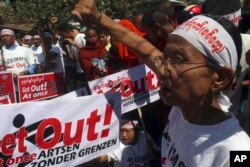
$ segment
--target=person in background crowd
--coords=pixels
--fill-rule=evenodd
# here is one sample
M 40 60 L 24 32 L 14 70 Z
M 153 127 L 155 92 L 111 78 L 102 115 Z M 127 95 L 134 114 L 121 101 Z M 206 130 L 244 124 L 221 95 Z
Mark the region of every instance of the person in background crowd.
M 132 21 L 135 26 L 136 26 L 139 31 L 143 32 L 143 28 L 141 24 L 141 22 L 144 12 L 140 11 L 136 11 L 133 15 L 133 20 Z
M 156 8 L 157 9 L 150 9 L 145 12 L 142 18 L 141 23 L 145 34 L 144 38 L 146 39 L 159 49 L 162 50 L 163 50 L 166 44 L 168 36 L 174 29 L 175 27 L 174 23 L 173 25 L 174 20 L 170 20 L 170 15 L 171 17 L 172 13 L 168 13 L 168 15 L 167 15 Z M 170 5 L 168 10 L 170 11 L 174 10 L 172 6 L 171 7 Z
M 19 46 L 15 40 L 15 35 L 13 31 L 9 29 L 2 29 L 1 32 L 1 37 L 3 44 L 2 51 L 3 49 L 3 56 L 5 63 L 5 67 L 6 71 L 10 71 L 13 73 L 13 77 L 16 82 L 17 77 L 21 75 L 35 74 L 35 59 L 33 54 L 30 49 L 26 48 L 22 46 Z
M 120 131 L 120 140 L 121 140 L 119 149 L 98 158 L 99 163 L 100 162 L 112 162 L 114 163 L 114 167 L 127 167 L 131 166 L 144 167 L 149 167 L 151 166 L 150 161 L 153 157 L 153 150 L 156 151 L 160 149 L 154 144 L 154 143 L 150 136 L 143 131 L 140 131 L 139 122 L 136 120 L 127 120 L 123 119 L 121 120 Z
M 48 50 L 48 61 L 46 67 L 46 72 L 63 73 L 65 72 L 63 58 L 62 53 L 59 47 L 53 47 L 53 35 L 49 32 L 44 32 L 44 38 L 46 47 Z
M 18 45 L 22 46 L 23 45 L 23 41 L 21 36 L 19 35 L 20 36 L 15 36 L 15 39 Z
M 236 72 L 232 87 L 224 92 L 226 96 L 230 99 L 232 105 L 230 106 L 229 111 L 233 112 L 240 121 L 244 128 L 244 119 L 245 121 L 244 115 L 240 110 L 240 106 L 242 91 L 243 82 L 247 73 L 249 65 L 247 64 L 246 59 L 246 53 L 250 48 L 250 35 L 248 34 L 241 34 L 242 42 L 242 54 L 238 56 L 238 60 L 240 64 Z M 206 0 L 202 6 L 201 10 L 202 14 L 210 15 L 214 15 L 223 17 L 231 21 L 236 26 L 238 26 L 240 21 L 241 15 L 241 4 L 239 0 L 231 0 L 229 4 L 227 0 Z
M 172 6 L 170 2 L 167 2 L 163 4 L 165 5 L 164 9 L 169 11 L 167 12 L 163 12 L 157 8 L 147 10 L 144 14 L 142 18 L 142 26 L 144 30 L 145 33 L 144 38 L 160 50 L 163 51 L 167 42 L 168 36 L 174 29 L 175 27 L 175 18 L 172 16 L 174 12 L 174 6 Z M 142 108 L 142 109 L 145 114 L 144 115 L 145 122 L 149 122 L 149 124 L 146 123 L 147 128 L 149 132 L 154 139 L 157 144 L 160 146 L 162 133 L 167 122 L 168 122 L 167 118 L 171 108 L 170 106 L 165 105 L 161 99 L 158 100 L 143 107 Z M 151 122 L 155 122 L 158 128 L 156 129 L 150 125 Z M 159 119 L 160 117 L 160 121 L 158 121 Z
M 106 47 L 104 48 L 108 51 L 109 51 L 111 47 L 110 38 L 109 34 L 103 30 L 101 28 L 98 33 L 99 40 L 102 45 Z
M 178 24 L 181 24 L 187 20 L 197 15 L 201 14 L 201 6 L 199 5 L 189 5 L 182 10 L 184 11 L 179 12 L 178 17 L 177 15 L 177 20 Z
M 23 46 L 24 46 L 28 48 L 30 48 L 33 44 L 32 36 L 30 35 L 26 35 L 22 38 L 24 38 Z
M 39 35 L 34 35 L 32 39 L 33 41 L 33 46 L 31 46 L 31 50 L 33 51 L 35 57 L 36 67 L 36 73 L 43 73 L 45 71 L 46 63 L 45 57 L 43 53 L 43 51 L 41 45 L 41 40 Z
M 85 34 L 81 33 L 80 33 L 78 29 L 72 25 L 68 23 L 63 23 L 59 25 L 56 28 L 60 35 L 63 40 L 62 45 L 65 45 L 61 48 L 66 48 L 66 53 L 68 57 L 66 58 L 65 59 L 66 79 L 69 82 L 73 82 L 73 87 L 71 91 L 85 86 L 85 81 L 83 68 L 82 70 L 79 59 L 79 49 L 85 46 L 86 45 Z
M 103 45 L 99 42 L 98 37 L 97 31 L 95 27 L 87 27 L 86 31 L 85 29 L 86 39 L 86 46 L 80 49 L 80 63 L 83 70 L 84 68 L 84 70 L 86 81 L 90 81 L 104 76 L 108 74 L 108 70 L 106 65 L 105 60 L 104 60 L 108 53 Z
M 117 44 L 118 52 L 118 53 L 121 59 L 122 59 L 123 65 L 126 69 L 139 65 L 138 56 L 129 49 L 128 49 L 126 45 L 125 45 L 120 41 L 119 40 Z M 132 31 L 137 34 L 137 35 L 142 36 L 145 34 L 140 31 L 139 31 L 131 21 L 127 19 L 122 19 L 118 21 L 118 25 L 119 24 L 125 27 L 131 31 Z
M 170 35 L 166 46 L 163 53 L 147 41 L 116 23 L 106 15 L 98 11 L 94 0 L 81 0 L 76 3 L 72 13 L 84 25 L 87 21 L 86 16 L 99 21 L 99 24 L 108 30 L 110 34 L 125 44 L 139 56 L 143 59 L 146 64 L 158 75 L 161 88 L 159 94 L 164 103 L 168 105 L 173 106 L 169 116 L 169 122 L 164 131 L 162 142 L 162 167 L 183 166 L 193 167 L 204 166 L 229 166 L 230 160 L 230 151 L 237 150 L 250 150 L 250 138 L 240 126 L 237 119 L 223 105 L 229 102 L 227 98 L 221 94 L 223 90 L 230 88 L 238 65 L 238 57 L 241 53 L 242 47 L 242 43 L 240 34 L 236 27 L 229 21 L 220 17 L 212 19 L 208 17 L 199 15 L 192 18 L 176 28 Z

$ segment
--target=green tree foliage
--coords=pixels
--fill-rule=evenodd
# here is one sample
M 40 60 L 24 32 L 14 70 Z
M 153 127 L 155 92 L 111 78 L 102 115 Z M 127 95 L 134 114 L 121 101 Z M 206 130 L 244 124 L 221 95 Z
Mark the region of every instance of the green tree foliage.
M 127 18 L 131 17 L 133 13 L 136 9 L 136 1 L 134 0 L 96 0 L 97 5 L 98 3 L 99 10 L 100 10 L 113 18 Z
M 71 17 L 71 10 L 74 4 L 75 4 L 75 0 L 12 0 L 11 3 L 4 5 L 0 11 L 0 14 L 4 22 L 15 22 L 16 24 L 23 23 L 32 24 L 36 27 L 40 21 L 49 21 L 52 17 L 57 16 L 60 21 L 68 21 Z M 136 6 L 134 0 L 96 0 L 98 6 L 101 11 L 107 14 L 112 17 L 130 17 L 134 11 Z M 40 5 L 36 6 L 37 2 Z
M 0 10 L 0 14 L 4 23 L 10 23 L 21 24 L 25 23 L 28 24 L 32 24 L 35 28 L 41 22 L 48 22 L 52 17 L 57 16 L 60 21 L 68 21 L 71 17 L 71 10 L 76 0 L 10 0 L 11 3 L 4 5 Z M 113 18 L 130 18 L 135 10 L 137 9 L 137 5 L 135 0 L 96 0 L 97 5 L 101 11 L 105 13 Z M 188 4 L 197 3 L 198 0 L 187 0 L 190 3 Z M 39 13 L 39 18 L 38 16 Z
M 65 21 L 69 19 L 70 17 L 70 12 L 74 4 L 74 0 L 22 0 L 16 0 L 4 6 L 3 6 L 0 12 L 1 16 L 2 16 L 3 22 L 13 23 L 14 21 L 16 24 L 20 23 L 33 24 L 34 26 L 38 25 L 39 20 L 40 21 L 47 21 L 51 19 L 52 17 L 57 16 L 60 20 Z

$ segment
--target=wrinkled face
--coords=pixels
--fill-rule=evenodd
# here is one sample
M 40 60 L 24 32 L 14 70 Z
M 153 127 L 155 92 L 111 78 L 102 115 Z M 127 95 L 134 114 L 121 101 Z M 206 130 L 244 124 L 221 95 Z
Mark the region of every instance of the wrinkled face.
M 174 35 L 170 36 L 164 52 L 164 57 L 163 64 L 160 66 L 162 73 L 160 76 L 160 80 L 161 86 L 160 95 L 165 104 L 172 106 L 180 106 L 186 107 L 192 105 L 196 103 L 202 103 L 207 96 L 215 79 L 215 71 L 208 64 L 208 60 L 194 47 L 188 42 L 181 37 Z
M 2 40 L 3 44 L 7 46 L 8 47 L 12 45 L 12 43 L 13 45 L 15 41 L 15 37 L 12 35 L 1 35 Z
M 120 133 L 120 140 L 121 140 L 123 144 L 128 145 L 129 145 L 134 141 L 135 137 L 135 132 L 134 128 L 121 128 Z
M 90 45 L 95 45 L 97 41 L 98 38 L 97 33 L 94 29 L 88 29 L 90 30 L 86 31 L 86 43 Z

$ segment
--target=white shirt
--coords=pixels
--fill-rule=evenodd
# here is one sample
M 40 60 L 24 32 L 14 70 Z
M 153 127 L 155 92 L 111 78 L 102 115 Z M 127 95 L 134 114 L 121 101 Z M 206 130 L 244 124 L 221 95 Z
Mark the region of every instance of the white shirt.
M 215 125 L 207 125 L 205 126 L 192 124 L 185 120 L 179 107 L 173 107 L 170 113 L 169 118 L 169 123 L 166 127 L 163 134 L 162 141 L 162 167 L 172 167 L 176 166 L 189 167 L 229 167 L 229 160 L 230 150 L 250 150 L 250 139 L 246 133 L 242 129 L 239 124 L 237 119 L 233 116 L 229 119 Z
M 40 64 L 45 65 L 46 63 L 42 48 L 41 46 L 36 47 L 36 46 L 33 45 L 31 48 L 32 52 L 34 53 L 36 64 Z
M 114 163 L 114 167 L 130 167 L 134 166 L 139 167 L 145 167 L 149 166 L 151 155 L 148 149 L 147 144 L 147 139 L 148 139 L 153 143 L 153 147 L 157 150 L 157 147 L 150 136 L 146 137 L 146 133 L 142 132 L 140 132 L 138 138 L 138 142 L 134 145 L 126 145 L 126 146 L 120 142 L 120 148 L 111 153 L 109 153 L 107 154 L 109 163 L 111 161 L 115 162 Z
M 11 71 L 16 74 L 19 75 L 19 73 L 25 71 L 29 65 L 35 64 L 35 58 L 31 50 L 25 47 L 17 45 L 18 44 L 13 44 L 10 48 L 6 48 L 6 46 L 3 47 L 3 51 L 5 63 L 7 70 L 7 71 Z

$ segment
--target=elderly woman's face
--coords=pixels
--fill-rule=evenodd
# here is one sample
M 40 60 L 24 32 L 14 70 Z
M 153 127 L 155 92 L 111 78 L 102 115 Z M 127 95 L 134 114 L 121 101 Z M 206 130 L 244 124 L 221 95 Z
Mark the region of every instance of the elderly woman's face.
M 160 81 L 161 85 L 160 95 L 163 101 L 168 105 L 184 106 L 188 106 L 197 103 L 202 103 L 208 94 L 211 88 L 212 83 L 215 79 L 215 71 L 210 67 L 208 65 L 206 58 L 194 47 L 188 42 L 181 37 L 173 35 L 170 36 L 164 52 L 164 61 L 161 67 L 164 68 L 163 72 L 160 77 Z

